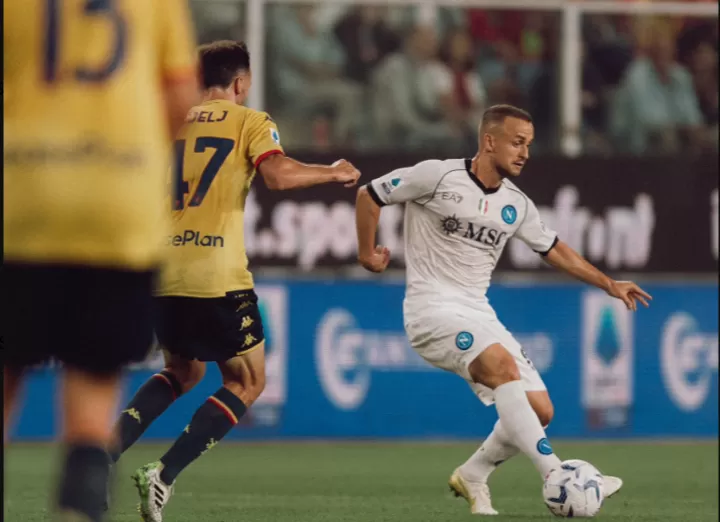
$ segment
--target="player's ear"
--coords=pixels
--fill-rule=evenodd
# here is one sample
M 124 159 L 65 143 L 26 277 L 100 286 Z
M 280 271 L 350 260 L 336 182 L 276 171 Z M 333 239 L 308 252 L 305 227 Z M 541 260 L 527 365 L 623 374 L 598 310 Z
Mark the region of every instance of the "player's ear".
M 492 134 L 488 132 L 484 132 L 482 136 L 482 144 L 484 149 L 489 152 L 494 152 L 495 146 L 495 138 Z

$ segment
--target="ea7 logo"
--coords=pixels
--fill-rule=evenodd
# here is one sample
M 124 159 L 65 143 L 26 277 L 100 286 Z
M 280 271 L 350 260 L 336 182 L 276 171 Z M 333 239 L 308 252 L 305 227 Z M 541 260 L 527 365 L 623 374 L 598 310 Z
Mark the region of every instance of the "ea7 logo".
M 445 201 L 451 201 L 458 204 L 462 202 L 463 196 L 456 192 L 441 192 L 436 195 L 442 200 Z

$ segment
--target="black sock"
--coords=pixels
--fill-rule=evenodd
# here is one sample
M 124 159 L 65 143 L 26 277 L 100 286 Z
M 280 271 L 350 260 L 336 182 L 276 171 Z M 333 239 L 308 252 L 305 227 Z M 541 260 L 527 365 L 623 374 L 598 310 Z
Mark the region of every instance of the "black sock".
M 85 445 L 72 445 L 67 448 L 65 462 L 60 481 L 58 506 L 61 512 L 67 512 L 81 514 L 93 522 L 99 522 L 104 514 L 107 496 L 108 478 L 110 464 L 105 449 L 99 446 Z
M 159 477 L 168 485 L 173 483 L 179 473 L 193 461 L 210 449 L 218 442 L 236 425 L 247 409 L 245 405 L 240 399 L 227 389 L 222 387 L 197 410 L 185 431 L 161 459 L 164 466 Z
M 117 439 L 109 452 L 113 462 L 117 462 L 122 454 L 140 438 L 153 421 L 163 413 L 182 393 L 182 386 L 175 376 L 170 372 L 164 370 L 152 376 L 138 391 L 121 415 L 115 429 Z

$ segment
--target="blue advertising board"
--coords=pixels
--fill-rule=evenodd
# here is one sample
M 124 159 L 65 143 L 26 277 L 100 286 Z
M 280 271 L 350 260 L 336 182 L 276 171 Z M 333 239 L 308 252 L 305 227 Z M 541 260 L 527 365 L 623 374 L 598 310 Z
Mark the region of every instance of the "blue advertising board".
M 410 348 L 403 329 L 402 304 L 404 285 L 384 282 L 259 282 L 258 287 L 267 334 L 267 388 L 230 436 L 239 439 L 324 438 L 484 438 L 497 418 L 493 408 L 484 407 L 461 378 L 430 366 Z M 555 418 L 549 430 L 550 437 L 594 438 L 623 437 L 716 437 L 718 433 L 718 288 L 716 284 L 660 284 L 646 287 L 654 298 L 651 307 L 630 314 L 619 301 L 579 284 L 494 284 L 488 296 L 500 319 L 518 339 L 545 380 L 555 406 Z M 30 375 L 14 431 L 14 440 L 50 439 L 58 430 L 54 409 L 58 374 L 53 368 L 37 370 Z M 220 375 L 210 367 L 204 381 L 174 404 L 146 433 L 145 439 L 174 439 L 183 429 L 196 408 L 220 386 Z M 123 403 L 163 364 L 157 356 L 127 373 Z

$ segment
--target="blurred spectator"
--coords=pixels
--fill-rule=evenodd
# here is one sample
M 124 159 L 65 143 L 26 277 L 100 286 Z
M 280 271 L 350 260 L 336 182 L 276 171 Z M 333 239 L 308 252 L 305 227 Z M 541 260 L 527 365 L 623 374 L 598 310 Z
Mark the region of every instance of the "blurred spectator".
M 546 39 L 548 35 L 548 14 L 539 12 L 503 11 L 480 9 L 468 9 L 469 30 L 482 50 L 480 57 L 480 74 L 486 82 L 491 93 L 491 103 L 512 103 L 517 101 L 508 90 L 516 86 L 520 91 L 527 93 L 541 72 L 540 62 L 547 56 Z M 502 96 L 499 100 L 494 98 L 492 94 Z
M 631 153 L 639 154 L 644 152 L 663 153 L 673 153 L 678 151 L 684 137 L 691 148 L 697 150 L 701 145 L 701 117 L 692 79 L 687 70 L 675 61 L 675 43 L 665 31 L 657 29 L 650 32 L 647 41 L 647 57 L 641 56 L 633 61 L 627 70 L 615 95 L 611 125 L 612 132 L 620 145 L 625 145 Z
M 526 105 L 533 116 L 535 131 L 534 149 L 539 152 L 557 149 L 559 142 L 559 117 L 560 113 L 559 98 L 560 65 L 557 56 L 558 36 L 551 31 L 551 24 L 544 27 L 542 51 L 542 55 L 539 60 L 533 59 L 532 65 L 537 71 L 528 89 Z
M 371 72 L 380 61 L 387 55 L 397 50 L 399 46 L 399 38 L 386 24 L 384 17 L 387 8 L 382 6 L 355 6 L 335 26 L 334 32 L 338 40 L 343 47 L 346 55 L 346 76 L 362 84 L 368 83 Z
M 592 65 L 602 77 L 605 86 L 616 86 L 622 78 L 625 70 L 633 59 L 633 38 L 629 27 L 623 18 L 594 14 L 583 18 L 583 35 L 586 46 L 584 59 Z
M 693 21 L 686 24 L 679 37 L 677 46 L 679 59 L 689 70 L 693 78 L 693 81 L 704 123 L 707 127 L 706 135 L 708 143 L 717 147 L 718 135 L 718 29 L 717 23 L 708 23 L 704 21 Z
M 448 93 L 441 80 L 443 65 L 437 61 L 437 37 L 433 28 L 425 26 L 419 26 L 410 30 L 404 41 L 403 51 L 391 55 L 380 65 L 373 76 L 373 108 L 376 136 L 379 146 L 388 147 L 405 146 L 409 148 L 441 149 L 445 150 L 463 148 L 461 129 L 445 110 L 444 97 Z
M 594 154 L 608 154 L 612 152 L 612 145 L 606 137 L 608 116 L 607 109 L 609 94 L 610 90 L 601 70 L 594 60 L 589 59 L 587 42 L 583 42 L 581 53 L 582 66 L 581 91 L 582 122 L 581 135 L 585 153 Z
M 271 72 L 283 111 L 290 112 L 292 119 L 319 124 L 325 111 L 331 111 L 333 118 L 332 135 L 333 139 L 332 146 L 347 146 L 357 122 L 361 96 L 360 86 L 340 76 L 346 63 L 343 51 L 331 32 L 319 30 L 313 17 L 314 6 L 300 5 L 289 7 L 282 6 L 273 10 L 275 17 L 271 22 L 274 29 L 271 48 L 274 53 Z
M 710 42 L 701 42 L 692 53 L 690 59 L 690 71 L 692 75 L 695 89 L 704 123 L 706 127 L 704 133 L 704 145 L 717 148 L 718 142 L 718 59 L 717 46 L 713 46 Z
M 440 55 L 442 61 L 445 66 L 439 70 L 438 82 L 441 100 L 448 115 L 462 127 L 466 127 L 469 133 L 474 133 L 479 122 L 486 102 L 486 91 L 480 75 L 475 69 L 475 59 L 472 39 L 466 30 L 457 28 L 450 31 L 447 35 L 441 48 Z

